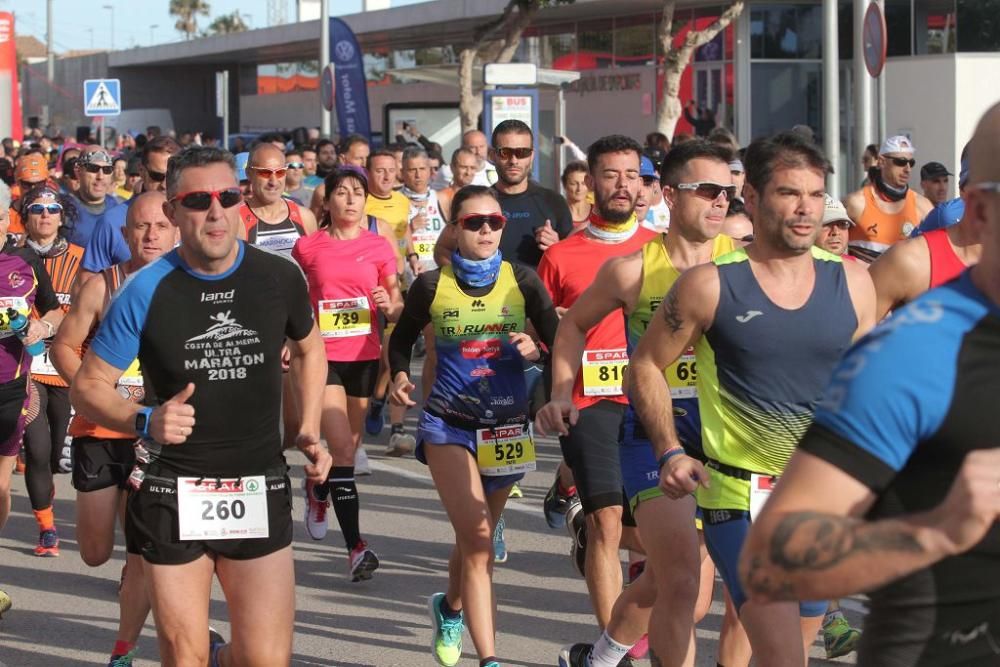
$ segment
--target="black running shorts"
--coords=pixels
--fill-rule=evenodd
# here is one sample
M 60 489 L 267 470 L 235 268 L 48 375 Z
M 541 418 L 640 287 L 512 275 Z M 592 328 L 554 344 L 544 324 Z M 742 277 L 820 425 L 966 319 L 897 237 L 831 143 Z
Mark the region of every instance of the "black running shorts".
M 25 415 L 28 399 L 27 376 L 22 376 L 4 384 L 0 385 L 0 456 L 12 457 L 17 455 L 21 447 L 26 420 Z
M 262 557 L 291 545 L 293 532 L 291 487 L 286 466 L 266 471 L 269 536 L 264 538 L 199 541 L 179 541 L 178 510 L 176 492 L 176 475 L 160 468 L 154 463 L 147 465 L 140 491 L 130 493 L 127 505 L 125 532 L 128 552 L 141 555 L 148 562 L 160 565 L 177 565 L 191 562 L 205 554 L 236 560 L 248 560 Z M 206 478 L 206 483 L 211 483 L 211 478 Z
M 337 361 L 328 361 L 328 370 L 327 385 L 338 385 L 344 387 L 346 395 L 353 397 L 366 398 L 370 397 L 374 391 L 379 371 L 379 359 L 373 360 L 349 362 Z
M 115 486 L 125 490 L 136 459 L 134 446 L 135 438 L 119 439 L 100 439 L 88 436 L 73 438 L 71 449 L 72 463 L 72 486 L 79 492 L 92 492 Z
M 561 450 L 567 465 L 571 468 L 584 512 L 588 514 L 606 507 L 623 506 L 623 484 L 618 447 L 619 430 L 625 408 L 623 404 L 608 400 L 604 400 L 580 410 L 577 424 L 569 429 L 569 435 L 560 437 Z

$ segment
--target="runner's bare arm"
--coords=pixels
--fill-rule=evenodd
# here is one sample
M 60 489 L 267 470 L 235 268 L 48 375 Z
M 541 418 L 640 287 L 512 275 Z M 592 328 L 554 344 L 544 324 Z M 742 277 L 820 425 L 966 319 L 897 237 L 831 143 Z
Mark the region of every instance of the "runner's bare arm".
M 904 305 L 929 288 L 930 280 L 929 254 L 926 239 L 921 236 L 894 244 L 870 266 L 869 271 L 876 293 L 876 321 L 880 321 L 891 311 Z
M 848 288 L 855 311 L 858 325 L 852 340 L 856 340 L 872 329 L 877 322 L 876 317 L 876 292 L 868 269 L 856 262 L 846 260 L 844 267 Z
M 114 367 L 90 350 L 86 354 L 73 379 L 70 389 L 70 400 L 75 409 L 85 417 L 93 422 L 120 433 L 134 433 L 136 416 L 144 407 L 121 396 L 115 386 L 125 370 Z
M 449 191 L 445 190 L 441 190 L 437 192 L 438 206 L 446 222 L 451 222 L 451 203 L 454 195 Z
M 300 213 L 304 230 L 307 235 L 317 231 L 318 227 L 317 222 L 317 215 L 316 217 L 310 209 L 300 208 Z
M 312 196 L 309 208 L 317 220 L 322 218 L 325 206 L 325 183 L 320 183 L 315 189 Z
M 968 457 L 945 502 L 930 511 L 871 522 L 861 518 L 875 501 L 874 492 L 843 470 L 801 449 L 794 454 L 767 504 L 752 525 L 740 562 L 740 576 L 751 599 L 761 602 L 779 600 L 830 599 L 872 590 L 970 547 L 977 541 L 975 528 L 965 532 L 967 520 L 985 533 L 995 518 L 1000 504 L 996 497 L 996 473 L 978 472 L 971 467 L 978 463 L 981 471 L 1000 464 L 1000 450 L 979 450 Z M 972 496 L 983 498 L 993 497 L 991 506 L 979 505 L 977 519 L 967 519 Z
M 565 418 L 573 424 L 576 418 L 572 405 L 572 390 L 582 362 L 587 332 L 609 314 L 619 309 L 631 310 L 635 306 L 642 284 L 642 262 L 641 251 L 628 256 L 609 259 L 601 268 L 590 286 L 562 316 L 557 331 L 551 357 L 552 380 L 551 401 L 539 410 L 536 416 L 536 423 L 542 433 L 567 433 Z M 544 280 L 546 262 L 545 255 L 539 268 Z
M 451 256 L 453 252 L 457 247 L 457 225 L 447 224 L 441 232 L 435 244 L 434 253 L 435 260 L 438 266 L 444 266 L 451 263 Z
M 926 197 L 918 193 L 916 196 L 916 204 L 919 218 L 921 222 L 934 208 L 934 204 Z
M 80 288 L 51 345 L 50 352 L 50 359 L 64 381 L 71 384 L 82 362 L 76 351 L 83 345 L 87 336 L 99 320 L 100 314 L 104 307 L 107 285 L 104 279 L 89 280 Z
M 842 201 L 844 205 L 848 215 L 852 220 L 857 221 L 863 213 L 865 205 L 863 191 L 859 190 L 845 196 Z
M 627 391 L 630 402 L 643 423 L 657 458 L 669 450 L 681 447 L 675 431 L 671 396 L 663 371 L 695 343 L 711 325 L 719 302 L 720 286 L 717 267 L 713 265 L 701 265 L 688 270 L 679 277 L 652 318 L 630 359 Z

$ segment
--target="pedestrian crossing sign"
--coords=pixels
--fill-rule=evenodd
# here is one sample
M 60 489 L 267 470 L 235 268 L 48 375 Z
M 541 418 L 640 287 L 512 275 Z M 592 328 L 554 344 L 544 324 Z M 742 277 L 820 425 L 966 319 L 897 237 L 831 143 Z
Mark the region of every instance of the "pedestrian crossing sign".
M 122 107 L 121 102 L 121 88 L 119 79 L 91 79 L 84 81 L 84 111 L 86 116 L 111 116 L 120 115 Z

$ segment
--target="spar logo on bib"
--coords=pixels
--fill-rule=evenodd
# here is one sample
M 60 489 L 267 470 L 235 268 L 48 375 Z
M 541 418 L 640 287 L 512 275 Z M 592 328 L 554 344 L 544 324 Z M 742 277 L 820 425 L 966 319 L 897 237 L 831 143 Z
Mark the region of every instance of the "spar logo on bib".
M 489 340 L 463 341 L 460 345 L 460 350 L 463 358 L 468 359 L 499 358 L 501 354 L 501 339 L 487 339 Z

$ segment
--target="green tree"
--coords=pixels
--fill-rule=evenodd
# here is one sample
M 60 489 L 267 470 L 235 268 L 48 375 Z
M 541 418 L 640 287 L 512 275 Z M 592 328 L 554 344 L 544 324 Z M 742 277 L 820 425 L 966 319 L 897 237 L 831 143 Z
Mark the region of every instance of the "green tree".
M 210 4 L 205 0 L 170 0 L 169 9 L 169 15 L 177 17 L 175 28 L 184 34 L 186 39 L 191 39 L 198 33 L 197 16 L 209 16 L 210 10 Z
M 230 14 L 223 15 L 218 17 L 209 24 L 208 29 L 208 34 L 229 34 L 247 31 L 249 29 L 247 25 L 243 20 L 238 10 L 235 10 Z

